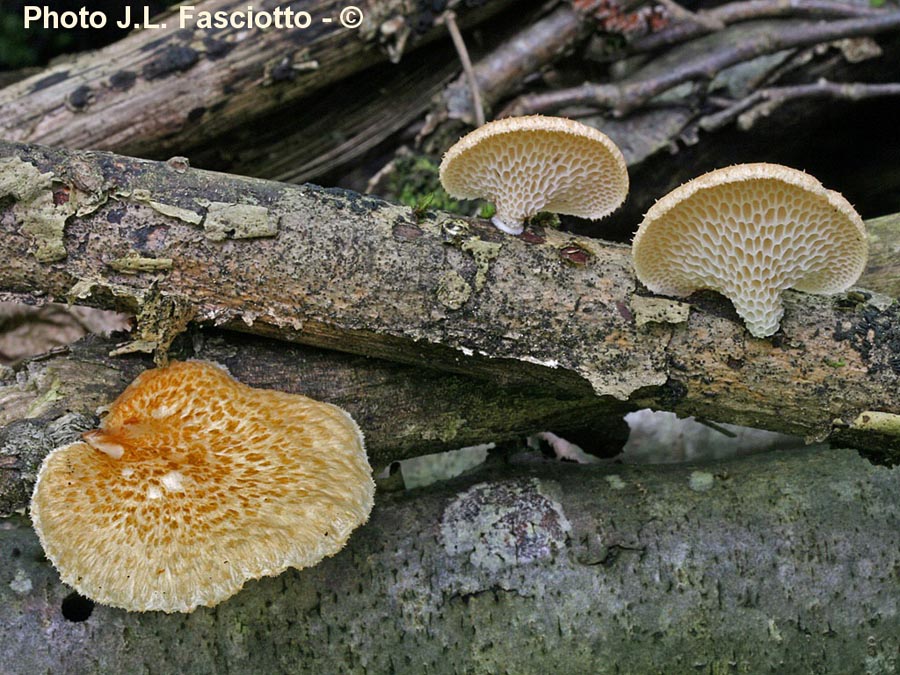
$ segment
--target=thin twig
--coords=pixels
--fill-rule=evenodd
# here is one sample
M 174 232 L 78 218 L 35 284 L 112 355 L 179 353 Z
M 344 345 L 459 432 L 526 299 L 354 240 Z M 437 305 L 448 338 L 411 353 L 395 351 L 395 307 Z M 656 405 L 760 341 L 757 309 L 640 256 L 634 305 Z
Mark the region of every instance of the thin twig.
M 459 57 L 471 92 L 473 109 L 477 126 L 481 126 L 485 123 L 485 119 L 480 90 L 464 40 L 455 19 L 455 13 L 447 10 L 442 17 L 450 35 Z
M 713 9 L 690 14 L 683 19 L 675 12 L 671 16 L 679 21 L 662 30 L 636 38 L 629 45 L 629 51 L 638 52 L 647 52 L 686 41 L 735 23 L 757 19 L 790 16 L 800 16 L 821 18 L 856 18 L 883 15 L 885 10 L 874 9 L 863 5 L 835 2 L 828 0 L 748 0 L 722 5 Z M 662 0 L 667 7 L 670 0 Z
M 571 105 L 589 105 L 611 109 L 618 117 L 645 104 L 651 99 L 685 82 L 699 80 L 710 80 L 723 69 L 757 57 L 791 48 L 805 46 L 845 38 L 871 35 L 900 28 L 900 10 L 871 17 L 783 26 L 749 38 L 727 42 L 717 49 L 681 63 L 661 75 L 614 84 L 587 83 L 577 87 L 538 94 L 522 96 L 516 99 L 501 112 L 499 116 L 521 115 L 552 111 Z
M 489 109 L 503 97 L 516 91 L 526 77 L 541 70 L 567 52 L 576 41 L 585 23 L 581 15 L 565 4 L 517 33 L 494 49 L 474 64 L 473 71 L 484 106 Z M 443 98 L 450 117 L 470 122 L 475 118 L 470 107 L 470 96 L 466 95 L 466 87 L 461 79 L 450 84 L 445 90 Z
M 705 116 L 698 122 L 698 126 L 705 131 L 717 131 L 737 119 L 739 128 L 745 130 L 750 129 L 759 117 L 770 114 L 774 109 L 789 101 L 807 98 L 827 98 L 857 101 L 865 99 L 889 96 L 900 96 L 900 83 L 871 84 L 867 83 L 836 83 L 822 79 L 815 83 L 768 88 L 759 90 L 748 96 L 732 103 L 721 111 Z

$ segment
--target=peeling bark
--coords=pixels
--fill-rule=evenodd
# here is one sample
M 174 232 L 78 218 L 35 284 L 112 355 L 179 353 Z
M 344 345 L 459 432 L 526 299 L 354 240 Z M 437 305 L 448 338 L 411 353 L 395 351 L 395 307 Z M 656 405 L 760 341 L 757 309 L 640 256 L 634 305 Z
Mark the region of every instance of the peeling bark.
M 7 168 L 0 183 L 29 165 L 42 182 L 22 198 L 13 179 L 0 216 L 7 266 L 0 270 L 0 289 L 24 297 L 54 297 L 132 311 L 139 315 L 139 349 L 164 348 L 191 320 L 390 360 L 492 378 L 502 384 L 530 385 L 548 393 L 597 397 L 816 438 L 852 424 L 864 410 L 900 415 L 900 305 L 891 298 L 859 292 L 824 298 L 788 291 L 781 333 L 765 341 L 751 338 L 727 301 L 711 293 L 692 295 L 686 323 L 653 322 L 638 328 L 632 301 L 643 293 L 634 279 L 628 247 L 537 228 L 518 238 L 505 236 L 483 221 L 432 213 L 418 220 L 410 209 L 344 191 L 269 183 L 98 153 L 82 153 L 2 143 Z M 66 216 L 65 236 L 43 233 L 66 252 L 65 260 L 43 263 L 34 256 L 42 243 L 23 225 L 35 211 L 44 218 L 48 194 Z M 211 204 L 225 204 L 242 218 L 251 207 L 261 229 L 209 227 Z M 171 259 L 171 268 L 148 272 L 136 269 L 123 272 L 108 263 L 133 257 Z
M 900 601 L 896 592 L 900 555 L 900 472 L 869 465 L 850 451 L 813 449 L 705 466 L 627 467 L 529 463 L 486 470 L 422 491 L 378 495 L 370 522 L 355 532 L 345 550 L 315 567 L 249 583 L 237 595 L 213 609 L 201 608 L 189 615 L 127 612 L 95 605 L 79 623 L 66 619 L 60 607 L 72 591 L 61 584 L 24 518 L 8 521 L 0 531 L 0 619 L 0 660 L 8 673 L 170 672 L 515 673 L 891 672 L 900 642 Z

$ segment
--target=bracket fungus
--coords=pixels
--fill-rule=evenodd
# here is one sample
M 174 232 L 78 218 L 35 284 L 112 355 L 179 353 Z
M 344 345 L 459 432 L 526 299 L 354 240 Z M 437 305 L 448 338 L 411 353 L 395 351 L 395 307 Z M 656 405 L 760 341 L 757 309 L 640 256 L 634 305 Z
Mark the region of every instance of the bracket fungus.
M 199 605 L 213 606 L 238 592 L 247 580 L 276 575 L 288 568 L 309 567 L 342 549 L 352 530 L 366 521 L 373 505 L 374 487 L 360 429 L 342 409 L 298 395 L 252 388 L 234 380 L 222 369 L 209 363 L 190 360 L 143 372 L 113 403 L 99 430 L 85 433 L 84 440 L 51 451 L 40 469 L 31 504 L 32 521 L 48 557 L 57 568 L 63 581 L 96 602 L 135 611 L 191 612 Z
M 598 219 L 610 214 L 624 202 L 629 185 L 626 162 L 619 148 L 606 135 L 594 128 L 569 119 L 536 115 L 495 120 L 474 130 L 456 142 L 445 154 L 440 166 L 440 181 L 451 197 L 465 199 L 483 198 L 494 202 L 496 209 L 492 222 L 502 231 L 516 236 L 524 230 L 524 221 L 542 211 Z
M 788 287 L 808 293 L 833 294 L 846 290 L 859 278 L 866 265 L 868 245 L 864 222 L 848 201 L 839 193 L 826 189 L 815 178 L 801 171 L 776 164 L 758 163 L 737 165 L 709 172 L 680 186 L 656 202 L 646 214 L 633 240 L 634 265 L 638 279 L 654 293 L 684 297 L 699 289 L 712 289 L 728 297 L 754 337 L 767 337 L 777 332 L 784 310 L 780 296 Z

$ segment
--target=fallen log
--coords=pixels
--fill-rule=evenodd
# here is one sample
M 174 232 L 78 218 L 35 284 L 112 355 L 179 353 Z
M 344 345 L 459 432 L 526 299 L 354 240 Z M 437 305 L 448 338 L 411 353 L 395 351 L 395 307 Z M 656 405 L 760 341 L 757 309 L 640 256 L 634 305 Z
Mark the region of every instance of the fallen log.
M 177 6 L 152 19 L 157 28 L 144 28 L 101 50 L 73 57 L 0 90 L 0 138 L 78 148 L 113 149 L 131 154 L 163 157 L 169 154 L 185 154 L 187 148 L 215 138 L 220 139 L 235 129 L 378 63 L 399 60 L 404 52 L 445 34 L 445 29 L 435 25 L 430 6 L 427 12 L 410 8 L 401 0 L 375 0 L 360 8 L 334 0 L 308 0 L 290 5 L 295 16 L 309 15 L 295 27 L 245 29 L 246 21 L 251 21 L 246 0 L 205 0 L 186 7 Z M 509 5 L 505 0 L 492 0 L 481 7 L 452 0 L 441 4 L 458 12 L 464 25 L 488 18 Z M 201 21 L 205 12 L 214 17 L 219 11 L 226 17 L 237 17 L 245 24 L 207 27 Z
M 597 444 L 589 449 L 612 456 L 620 452 L 629 432 L 622 418 L 631 406 L 591 396 L 567 397 L 532 389 L 512 389 L 458 375 L 223 331 L 193 332 L 172 346 L 173 358 L 199 358 L 222 364 L 240 381 L 252 386 L 300 393 L 338 405 L 350 412 L 364 431 L 369 459 L 376 473 L 396 460 L 483 443 L 519 440 L 530 434 L 550 428 L 560 433 L 594 427 L 604 430 L 593 434 Z M 109 357 L 117 345 L 115 340 L 89 337 L 68 347 L 0 371 L 0 517 L 26 507 L 40 463 L 50 450 L 78 439 L 81 432 L 97 426 L 97 411 L 112 402 L 141 371 L 154 365 L 146 353 Z
M 863 412 L 884 413 L 895 428 L 900 409 L 900 306 L 894 299 L 859 291 L 828 298 L 788 292 L 782 331 L 769 339 L 752 339 L 728 302 L 714 294 L 696 294 L 688 303 L 646 296 L 633 276 L 629 248 L 537 227 L 518 239 L 505 236 L 483 221 L 413 210 L 349 192 L 258 181 L 100 153 L 81 153 L 5 143 L 0 145 L 2 255 L 9 263 L 0 270 L 0 290 L 21 299 L 59 298 L 129 311 L 138 316 L 138 340 L 130 349 L 164 351 L 190 320 L 405 363 L 490 378 L 502 385 L 532 386 L 545 393 L 602 397 L 635 405 L 821 439 L 836 429 L 858 426 Z
M 533 463 L 500 466 L 424 490 L 378 495 L 370 521 L 353 534 L 346 549 L 315 567 L 247 583 L 241 592 L 213 609 L 201 608 L 190 615 L 128 612 L 92 604 L 61 584 L 25 519 L 8 520 L 0 530 L 0 632 L 0 659 L 7 673 L 118 671 L 122 672 L 395 672 L 399 673 L 548 672 L 607 672 L 886 672 L 895 658 L 900 624 L 895 570 L 900 566 L 900 473 L 867 464 L 853 452 L 817 449 L 770 454 L 712 465 L 641 467 Z

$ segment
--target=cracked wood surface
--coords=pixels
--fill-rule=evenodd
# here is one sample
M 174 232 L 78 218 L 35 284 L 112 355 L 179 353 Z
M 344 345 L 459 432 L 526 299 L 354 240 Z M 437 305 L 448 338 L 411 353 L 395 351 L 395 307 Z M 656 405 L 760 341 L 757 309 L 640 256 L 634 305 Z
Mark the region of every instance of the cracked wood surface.
M 6 673 L 172 672 L 515 673 L 889 672 L 900 645 L 900 598 L 896 591 L 896 571 L 900 566 L 900 471 L 872 466 L 850 451 L 816 449 L 770 454 L 707 466 L 592 466 L 528 461 L 486 469 L 447 483 L 405 493 L 379 494 L 369 522 L 354 533 L 344 551 L 312 568 L 247 583 L 241 592 L 215 608 L 200 608 L 191 614 L 133 613 L 95 605 L 85 621 L 67 621 L 60 608 L 71 590 L 60 582 L 25 518 L 10 519 L 0 531 L 0 628 L 0 658 Z
M 111 46 L 61 61 L 0 91 L 0 138 L 76 148 L 108 149 L 138 155 L 162 156 L 179 153 L 207 139 L 227 137 L 228 132 L 378 63 L 399 59 L 405 51 L 446 34 L 443 28 L 434 26 L 433 15 L 415 15 L 402 0 L 375 0 L 361 4 L 365 18 L 358 29 L 343 28 L 338 18 L 349 3 L 334 0 L 307 0 L 291 3 L 294 12 L 308 11 L 312 19 L 307 29 L 250 30 L 232 27 L 202 29 L 194 20 L 181 25 L 179 8 L 172 8 L 153 19 L 167 27 L 135 31 Z M 507 0 L 492 0 L 476 10 L 455 0 L 446 5 L 457 9 L 461 22 L 467 25 L 496 14 L 509 4 Z M 193 18 L 204 12 L 246 13 L 247 0 L 205 0 L 194 4 Z
M 6 268 L 0 268 L 0 292 L 34 300 L 53 297 L 133 311 L 139 318 L 137 349 L 164 347 L 191 320 L 400 362 L 490 378 L 499 384 L 522 386 L 578 397 L 589 395 L 821 439 L 869 410 L 900 415 L 900 305 L 888 297 L 860 293 L 823 298 L 788 291 L 782 332 L 765 341 L 751 338 L 727 301 L 711 293 L 692 295 L 687 322 L 670 324 L 665 317 L 683 314 L 681 302 L 658 299 L 653 321 L 643 324 L 634 299 L 643 294 L 633 275 L 629 248 L 552 230 L 533 229 L 521 238 L 506 237 L 487 223 L 438 213 L 417 219 L 410 209 L 345 191 L 271 183 L 100 153 L 82 153 L 3 143 L 1 222 Z

